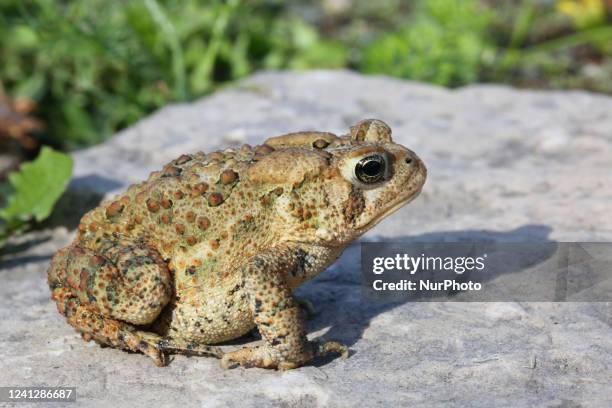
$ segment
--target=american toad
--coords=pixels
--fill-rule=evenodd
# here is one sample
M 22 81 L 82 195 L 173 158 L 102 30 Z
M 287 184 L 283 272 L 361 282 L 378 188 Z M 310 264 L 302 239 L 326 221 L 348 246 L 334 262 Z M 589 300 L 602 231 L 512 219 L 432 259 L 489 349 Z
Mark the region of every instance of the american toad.
M 349 134 L 341 137 L 325 132 L 299 132 L 271 138 L 255 148 L 245 145 L 240 148 L 181 156 L 150 176 L 147 181 L 132 186 L 123 194 L 87 213 L 82 219 L 74 242 L 54 255 L 48 274 L 48 282 L 58 309 L 85 339 L 118 348 L 141 352 L 153 358 L 157 365 L 167 365 L 169 353 L 217 356 L 225 367 L 236 365 L 286 369 L 298 367 L 315 357 L 332 351 L 347 355 L 347 348 L 333 341 L 321 344 L 307 340 L 304 318 L 292 292 L 298 286 L 327 268 L 341 253 L 345 247 L 384 218 L 417 196 L 426 180 L 426 167 L 413 152 L 392 141 L 390 128 L 380 120 L 364 120 L 352 127 Z M 242 336 L 256 326 L 263 339 L 262 344 L 225 353 L 213 345 Z

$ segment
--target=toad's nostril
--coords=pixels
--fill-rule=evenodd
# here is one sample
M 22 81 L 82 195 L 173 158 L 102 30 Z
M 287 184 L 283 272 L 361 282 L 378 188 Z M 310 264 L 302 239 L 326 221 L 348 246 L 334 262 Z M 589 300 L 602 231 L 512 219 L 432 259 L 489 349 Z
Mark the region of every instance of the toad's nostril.
M 408 164 L 411 164 L 413 160 L 412 157 L 408 156 L 405 158 L 405 162 Z

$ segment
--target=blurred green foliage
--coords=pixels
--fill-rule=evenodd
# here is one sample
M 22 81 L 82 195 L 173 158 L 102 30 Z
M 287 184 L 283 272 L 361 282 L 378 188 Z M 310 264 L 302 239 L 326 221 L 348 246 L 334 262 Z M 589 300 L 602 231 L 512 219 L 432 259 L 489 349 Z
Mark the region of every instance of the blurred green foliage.
M 486 63 L 479 80 L 483 81 L 508 82 L 514 85 L 524 87 L 571 89 L 582 89 L 612 94 L 612 0 L 523 0 L 519 3 L 503 2 L 495 2 L 495 19 L 489 31 L 493 36 L 497 45 L 497 58 Z
M 282 68 L 341 67 L 345 65 L 344 49 L 334 41 L 321 39 L 316 29 L 295 17 L 279 14 L 283 11 L 282 1 L 257 1 L 137 0 L 128 2 L 113 0 L 3 0 L 0 4 L 0 79 L 13 96 L 26 96 L 38 102 L 38 113 L 48 125 L 48 143 L 64 148 L 75 148 L 99 142 L 117 130 L 134 122 L 147 113 L 172 101 L 184 101 L 206 93 L 216 83 L 241 77 L 259 68 Z
M 365 49 L 363 63 L 363 71 L 371 73 L 381 73 L 393 76 L 428 82 L 448 86 L 458 86 L 473 82 L 478 79 L 481 66 L 482 54 L 492 46 L 487 36 L 487 29 L 492 20 L 492 15 L 475 0 L 427 0 L 419 3 L 406 25 L 399 30 L 385 35 Z
M 72 149 L 98 143 L 152 111 L 173 101 L 188 101 L 212 91 L 219 84 L 240 78 L 259 69 L 347 68 L 450 86 L 458 86 L 480 81 L 504 82 L 522 86 L 580 88 L 612 93 L 612 28 L 607 0 L 525 0 L 509 2 L 497 0 L 319 0 L 314 2 L 303 0 L 2 0 L 0 7 L 0 80 L 11 97 L 28 97 L 37 103 L 36 116 L 46 124 L 47 131 L 41 142 L 63 149 Z

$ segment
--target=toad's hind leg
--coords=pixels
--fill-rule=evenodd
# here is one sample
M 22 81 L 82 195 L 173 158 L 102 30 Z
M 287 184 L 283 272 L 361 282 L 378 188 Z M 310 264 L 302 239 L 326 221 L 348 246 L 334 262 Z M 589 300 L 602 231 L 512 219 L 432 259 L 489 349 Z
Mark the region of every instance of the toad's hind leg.
M 93 340 L 100 344 L 122 349 L 141 353 L 151 358 L 157 366 L 165 366 L 169 363 L 168 354 L 181 354 L 193 356 L 211 356 L 220 358 L 224 355 L 220 348 L 214 346 L 204 345 L 167 338 L 152 332 L 139 329 L 133 325 L 104 316 L 91 306 L 81 305 L 79 299 L 73 296 L 68 289 L 62 288 L 54 291 L 54 297 L 64 309 L 68 323 L 81 333 L 84 340 L 88 341 Z
M 93 340 L 100 344 L 131 351 L 140 352 L 152 358 L 156 366 L 165 366 L 168 362 L 167 356 L 163 349 L 159 346 L 162 339 L 156 334 L 139 330 L 133 325 L 110 318 L 101 314 L 95 309 L 90 306 L 80 304 L 79 300 L 69 293 L 61 294 L 56 291 L 54 295 L 57 300 L 64 300 L 66 307 L 66 314 L 68 323 L 81 333 L 84 340 L 88 341 Z
M 141 330 L 136 326 L 144 326 L 153 323 L 172 296 L 171 276 L 163 260 L 156 251 L 145 246 L 116 243 L 98 251 L 72 246 L 57 253 L 52 261 L 48 276 L 48 281 L 59 311 L 67 317 L 68 322 L 88 340 L 92 339 L 100 343 L 123 349 L 142 352 L 152 358 L 158 366 L 167 364 L 161 336 Z

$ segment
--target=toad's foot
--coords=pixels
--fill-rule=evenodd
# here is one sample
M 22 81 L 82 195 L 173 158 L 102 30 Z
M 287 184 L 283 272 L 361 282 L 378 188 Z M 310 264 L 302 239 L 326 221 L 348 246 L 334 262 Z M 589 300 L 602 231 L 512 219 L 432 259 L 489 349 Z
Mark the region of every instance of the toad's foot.
M 265 345 L 253 347 L 245 347 L 241 349 L 224 354 L 221 360 L 222 367 L 226 369 L 232 368 L 239 365 L 246 368 L 255 367 L 273 369 L 286 370 L 296 368 L 300 366 L 305 362 L 309 361 L 315 356 L 319 357 L 332 353 L 339 353 L 342 359 L 346 359 L 349 353 L 348 348 L 340 343 L 331 341 L 319 344 L 315 342 L 310 342 L 313 352 L 304 352 L 301 358 L 297 359 L 290 361 L 284 360 L 281 353 L 276 349 Z
M 331 353 L 338 353 L 343 360 L 349 358 L 349 351 L 348 347 L 338 342 L 332 341 L 321 343 L 314 342 L 316 356 L 321 357 L 325 356 Z

